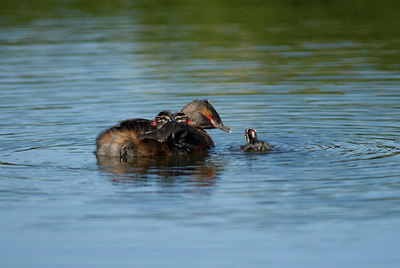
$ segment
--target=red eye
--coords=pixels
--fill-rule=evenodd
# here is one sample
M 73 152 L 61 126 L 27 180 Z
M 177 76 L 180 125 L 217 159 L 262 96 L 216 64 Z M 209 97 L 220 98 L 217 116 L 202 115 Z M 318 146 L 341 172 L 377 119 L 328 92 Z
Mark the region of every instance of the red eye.
M 210 120 L 212 119 L 212 116 L 210 115 L 206 117 Z

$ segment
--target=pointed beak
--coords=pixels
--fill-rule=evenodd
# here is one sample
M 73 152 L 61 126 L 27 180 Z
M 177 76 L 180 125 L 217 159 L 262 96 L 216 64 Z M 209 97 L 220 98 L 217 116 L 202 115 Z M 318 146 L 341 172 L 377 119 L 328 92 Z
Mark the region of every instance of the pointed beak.
M 229 129 L 231 128 L 226 127 L 222 122 L 218 123 L 217 123 L 211 118 L 209 118 L 212 125 L 216 128 L 227 132 L 229 133 L 233 132 Z
M 231 129 L 225 126 L 225 125 L 221 123 L 221 124 L 214 125 L 217 126 L 215 127 L 226 132 L 230 133 L 233 131 L 229 130 Z

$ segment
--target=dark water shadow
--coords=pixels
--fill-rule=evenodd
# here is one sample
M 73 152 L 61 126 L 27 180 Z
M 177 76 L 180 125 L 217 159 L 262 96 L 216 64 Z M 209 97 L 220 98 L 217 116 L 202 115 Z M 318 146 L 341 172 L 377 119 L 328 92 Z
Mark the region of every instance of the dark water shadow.
M 139 157 L 131 159 L 128 161 L 121 161 L 119 157 L 97 156 L 97 163 L 101 171 L 108 173 L 111 177 L 113 182 L 126 183 L 134 183 L 154 181 L 161 182 L 165 185 L 172 184 L 177 180 L 185 180 L 200 186 L 210 186 L 214 184 L 218 174 L 222 172 L 222 167 L 216 165 L 209 157 L 207 153 L 202 154 L 167 156 Z

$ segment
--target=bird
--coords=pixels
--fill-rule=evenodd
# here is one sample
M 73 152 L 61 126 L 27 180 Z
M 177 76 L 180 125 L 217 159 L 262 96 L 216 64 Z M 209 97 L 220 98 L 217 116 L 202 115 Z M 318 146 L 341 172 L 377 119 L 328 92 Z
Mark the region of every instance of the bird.
M 96 140 L 97 149 L 96 151 L 96 155 L 114 156 L 124 157 L 126 154 L 126 148 L 131 147 L 138 142 L 137 137 L 138 135 L 143 134 L 147 132 L 156 130 L 161 127 L 166 123 L 170 121 L 174 120 L 172 113 L 168 110 L 164 110 L 157 115 L 154 120 L 140 118 L 128 119 L 121 122 L 101 132 L 98 136 Z
M 181 111 L 174 114 L 166 110 L 159 113 L 154 120 L 143 119 L 139 118 L 126 120 L 102 132 L 97 139 L 97 146 L 96 155 L 119 156 L 121 160 L 126 160 L 134 157 L 164 155 L 189 154 L 197 152 L 203 152 L 215 146 L 214 142 L 204 129 L 213 129 L 217 128 L 230 133 L 230 129 L 224 125 L 219 115 L 213 106 L 206 100 L 194 100 L 183 107 Z
M 239 147 L 245 152 L 265 152 L 269 151 L 274 147 L 266 142 L 264 142 L 259 140 L 255 129 L 247 128 L 245 131 L 245 139 L 247 143 L 247 144 Z
M 213 106 L 209 102 L 208 100 L 194 100 L 182 108 L 181 112 L 183 112 L 192 121 L 191 125 L 199 129 L 219 129 L 231 133 L 230 129 L 224 125 L 219 115 Z
M 189 119 L 189 117 L 182 112 L 177 112 L 173 114 L 174 120 L 178 122 L 190 124 L 194 123 Z
M 217 128 L 230 133 L 230 129 L 224 125 L 219 115 L 213 106 L 206 100 L 195 100 L 183 107 L 182 111 L 175 114 L 175 120 L 167 122 L 167 123 L 157 130 L 148 132 L 138 136 L 138 139 L 149 142 L 151 141 L 155 141 L 159 142 L 159 146 L 167 146 L 168 150 L 164 153 L 168 155 L 179 154 L 189 154 L 206 151 L 215 145 L 213 140 L 204 129 L 213 129 Z

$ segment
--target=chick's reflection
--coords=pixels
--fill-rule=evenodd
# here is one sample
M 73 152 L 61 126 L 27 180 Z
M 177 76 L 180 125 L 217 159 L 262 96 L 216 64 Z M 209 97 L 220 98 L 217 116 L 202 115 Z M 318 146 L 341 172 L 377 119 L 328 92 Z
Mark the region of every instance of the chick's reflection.
M 140 158 L 130 159 L 130 161 L 120 161 L 120 157 L 101 156 L 97 156 L 97 162 L 100 169 L 105 172 L 113 174 L 113 182 L 133 182 L 154 179 L 159 179 L 163 182 L 168 183 L 168 182 L 173 183 L 175 178 L 179 176 L 187 178 L 198 186 L 210 186 L 214 184 L 219 168 L 207 157 L 207 153 L 203 153 L 205 154 L 169 156 L 142 157 Z

